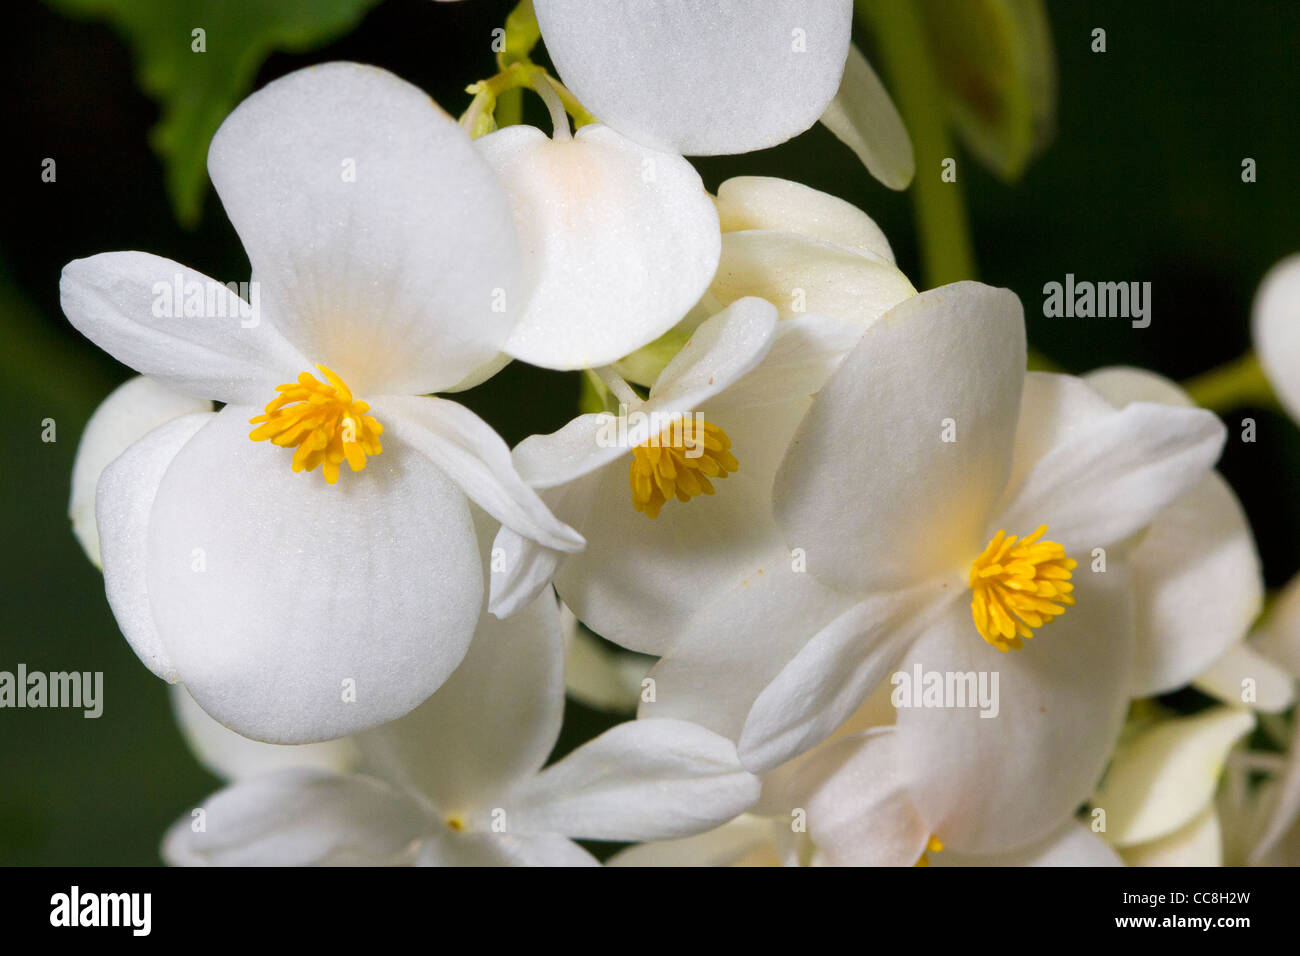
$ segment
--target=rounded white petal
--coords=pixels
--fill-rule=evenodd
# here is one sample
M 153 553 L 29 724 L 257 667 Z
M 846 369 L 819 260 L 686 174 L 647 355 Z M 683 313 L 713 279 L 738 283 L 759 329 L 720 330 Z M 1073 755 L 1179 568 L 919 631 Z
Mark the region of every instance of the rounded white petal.
M 741 769 L 731 741 L 688 722 L 673 720 L 636 720 L 621 724 L 583 745 L 518 788 L 507 810 L 507 827 L 519 833 L 552 833 L 597 840 L 652 840 L 679 837 L 712 829 L 745 811 L 759 797 L 759 779 Z
M 1255 649 L 1282 667 L 1296 679 L 1300 679 L 1300 575 L 1297 575 L 1285 586 L 1267 615 L 1254 640 Z
M 1225 653 L 1199 674 L 1193 682 L 1194 686 L 1226 703 L 1238 706 L 1244 705 L 1261 712 L 1279 713 L 1287 709 L 1295 700 L 1295 678 L 1258 651 L 1247 641 L 1238 641 L 1230 646 Z
M 1262 606 L 1263 586 L 1260 561 L 1245 513 L 1228 483 L 1213 471 L 1156 516 L 1128 558 L 1133 571 L 1138 614 L 1138 640 L 1132 691 L 1133 697 L 1152 696 L 1185 685 L 1244 638 Z
M 311 366 L 259 310 L 245 315 L 248 305 L 225 285 L 170 260 L 142 252 L 112 252 L 73 261 L 63 268 L 60 283 L 61 305 L 68 319 L 80 332 L 119 361 L 169 387 L 198 399 L 213 399 L 230 403 L 259 404 L 274 398 L 274 388 Z
M 600 120 L 644 144 L 689 155 L 740 153 L 770 147 L 806 130 L 821 116 L 840 85 L 850 39 L 852 8 L 851 0 L 712 0 L 708 3 L 684 3 L 662 0 L 631 4 L 586 2 L 582 0 L 536 0 L 535 7 L 547 50 L 564 82 Z
M 212 411 L 212 402 L 184 395 L 143 376 L 128 380 L 112 392 L 98 407 L 87 422 L 78 443 L 72 474 L 69 513 L 74 533 L 91 563 L 100 566 L 99 534 L 95 518 L 96 489 L 101 475 L 106 467 L 132 444 L 157 427 L 185 414 Z
M 1095 370 L 1082 376 L 1084 382 L 1098 392 L 1116 407 L 1121 408 L 1133 402 L 1142 401 L 1191 408 L 1197 407 L 1195 401 L 1175 382 L 1157 373 L 1142 368 L 1126 366 L 1110 366 Z
M 1013 293 L 963 281 L 905 299 L 871 327 L 819 393 L 777 475 L 774 497 L 777 518 L 790 546 L 806 549 L 809 570 L 834 586 L 856 593 L 912 584 L 970 561 L 985 545 L 984 529 L 1009 473 L 1026 359 L 1025 333 L 1021 305 Z M 943 440 L 954 428 L 956 441 Z
M 183 686 L 178 684 L 169 687 L 173 713 L 184 738 L 199 762 L 211 772 L 227 781 L 241 780 L 276 771 L 300 768 L 311 768 L 340 774 L 350 772 L 358 762 L 359 752 L 352 737 L 316 743 L 291 746 L 264 743 L 247 738 L 223 726 L 204 711 Z
M 960 602 L 914 646 L 899 671 L 912 675 L 918 665 L 924 673 L 966 675 L 967 707 L 954 696 L 945 707 L 905 706 L 898 709 L 899 748 L 912 781 L 912 798 L 934 834 L 952 849 L 967 854 L 1003 853 L 1042 839 L 1063 825 L 1094 790 L 1118 737 L 1128 703 L 1127 678 L 1133 654 L 1133 629 L 1129 582 L 1122 568 L 1112 563 L 1106 574 L 1075 573 L 1077 604 L 1040 630 L 1019 649 L 1002 653 L 982 639 L 973 622 L 968 602 Z M 971 706 L 969 694 L 971 676 L 978 682 L 982 673 L 991 707 Z
M 195 829 L 198 818 L 186 815 L 169 829 L 161 850 L 165 862 L 177 866 L 217 866 L 396 865 L 413 860 L 415 841 L 430 824 L 422 809 L 380 782 L 361 776 L 341 776 L 304 768 L 266 775 L 235 783 L 208 798 L 201 806 L 203 829 Z
M 520 281 L 518 240 L 502 188 L 458 125 L 421 90 L 380 69 L 349 63 L 331 63 L 295 71 L 253 94 L 230 114 L 213 138 L 207 162 L 214 185 L 250 259 L 268 319 L 312 362 L 324 364 L 340 375 L 356 393 L 418 394 L 453 386 L 499 353 L 528 291 Z
M 1048 837 L 1011 853 L 970 856 L 947 850 L 929 856 L 931 866 L 991 866 L 1008 867 L 1041 866 L 1053 867 L 1070 866 L 1122 866 L 1125 862 L 1116 852 L 1085 825 L 1072 821 Z
M 909 185 L 915 173 L 915 161 L 910 137 L 887 91 L 867 60 L 854 45 L 850 45 L 840 88 L 820 120 L 856 154 L 868 171 L 880 182 L 892 189 L 901 190 Z
M 777 810 L 772 801 L 785 799 L 778 815 L 788 819 L 796 808 L 806 808 L 808 832 L 817 848 L 817 862 L 825 866 L 914 866 L 932 834 L 912 803 L 895 731 L 888 728 L 837 738 L 793 762 L 782 797 L 771 796 L 765 779 L 764 808 L 769 811 Z
M 1142 731 L 1118 749 L 1103 782 L 1090 802 L 1106 812 L 1106 839 L 1114 846 L 1124 848 L 1162 838 L 1187 824 L 1211 805 L 1229 750 L 1256 725 L 1252 713 L 1238 708 L 1218 707 L 1197 715 L 1162 721 Z
M 752 230 L 784 231 L 845 248 L 894 263 L 894 255 L 885 234 L 867 214 L 844 200 L 792 180 L 761 176 L 739 176 L 724 181 L 718 188 L 716 201 L 723 233 Z
M 477 149 L 502 180 L 521 238 L 530 293 L 504 349 L 514 357 L 546 368 L 573 369 L 606 365 L 650 343 L 682 319 L 704 292 L 717 266 L 721 241 L 716 211 L 695 170 L 681 157 L 648 150 L 604 126 L 590 125 L 571 138 L 552 140 L 533 127 L 512 126 L 476 140 Z
M 1137 867 L 1213 867 L 1223 865 L 1223 843 L 1219 817 L 1214 805 L 1210 804 L 1188 823 L 1158 839 L 1126 847 L 1121 854 L 1126 865 Z
M 1027 534 L 1040 525 L 1049 525 L 1048 539 L 1060 542 L 1071 555 L 1087 555 L 1096 547 L 1109 548 L 1141 530 L 1168 506 L 1197 485 L 1217 460 L 1226 436 L 1223 424 L 1210 412 L 1138 401 L 1121 410 L 1091 415 L 1085 424 L 1063 430 L 1062 439 L 1025 468 L 1023 481 L 1009 486 L 995 522 L 989 525 L 989 536 L 1000 527 L 1014 534 Z M 1017 465 L 1032 457 L 1017 448 Z
M 472 826 L 488 826 L 487 813 L 502 801 L 511 785 L 540 771 L 558 736 L 564 707 L 564 654 L 558 607 L 550 591 L 504 622 L 484 613 L 464 661 L 430 698 L 405 717 L 357 736 L 366 769 L 398 785 L 420 791 L 447 817 L 459 817 Z
M 1264 278 L 1257 293 L 1253 308 L 1253 335 L 1260 362 L 1283 404 L 1295 419 L 1300 420 L 1300 255 L 1292 255 L 1274 266 Z
M 698 835 L 671 840 L 640 844 L 621 851 L 607 861 L 607 866 L 630 867 L 731 866 L 758 855 L 779 861 L 780 849 L 773 828 L 781 824 L 763 817 L 744 814 L 722 826 Z
M 148 548 L 151 514 L 164 475 L 187 442 L 216 417 L 212 412 L 191 413 L 164 424 L 133 444 L 104 470 L 97 485 L 96 512 L 106 596 L 123 635 L 144 664 L 156 675 L 172 683 L 179 679 L 173 653 L 160 633 L 153 614 L 148 576 Z
M 478 618 L 482 593 L 482 571 L 467 502 L 458 489 L 420 453 L 394 440 L 358 474 L 347 473 L 332 487 L 316 472 L 292 473 L 289 450 L 248 439 L 250 407 L 228 406 L 187 444 L 165 473 L 149 518 L 148 593 L 158 630 L 183 681 L 201 706 L 220 722 L 245 735 L 274 743 L 302 743 L 342 736 L 404 715 L 439 687 L 463 657 Z
M 809 311 L 870 325 L 895 306 L 917 293 L 905 275 L 888 259 L 787 231 L 749 230 L 727 233 L 722 237 L 720 261 L 708 293 L 721 304 L 728 304 L 743 296 L 758 296 L 775 304 L 783 321 Z

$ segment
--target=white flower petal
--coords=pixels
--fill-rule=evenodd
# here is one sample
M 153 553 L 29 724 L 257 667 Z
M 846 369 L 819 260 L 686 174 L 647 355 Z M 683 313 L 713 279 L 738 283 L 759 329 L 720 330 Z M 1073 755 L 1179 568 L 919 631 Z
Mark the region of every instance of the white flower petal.
M 1246 705 L 1255 710 L 1267 713 L 1282 713 L 1295 701 L 1295 678 L 1259 652 L 1249 642 L 1239 641 L 1230 646 L 1225 653 L 1199 674 L 1193 682 L 1194 686 L 1226 703 L 1236 706 Z M 1245 693 L 1249 687 L 1251 694 Z
M 1191 408 L 1197 407 L 1195 401 L 1175 382 L 1150 370 L 1128 366 L 1110 366 L 1095 370 L 1082 376 L 1084 382 L 1103 396 L 1117 408 L 1139 401 Z
M 1150 696 L 1180 687 L 1207 668 L 1245 635 L 1262 606 L 1263 586 L 1259 559 L 1247 517 L 1229 484 L 1216 474 L 1206 474 L 1200 482 L 1156 516 L 1128 558 L 1135 575 L 1138 618 L 1138 640 L 1132 696 Z M 1178 385 L 1156 373 L 1129 367 L 1111 367 L 1092 372 L 1083 379 L 1118 408 L 1140 401 L 1190 408 L 1196 405 Z
M 1292 255 L 1275 265 L 1261 282 L 1253 307 L 1253 335 L 1260 362 L 1283 404 L 1295 419 L 1300 420 L 1300 255 Z
M 358 735 L 357 742 L 368 770 L 402 788 L 423 793 L 444 815 L 471 818 L 497 804 L 515 782 L 539 772 L 558 737 L 564 706 L 564 653 L 558 608 L 554 595 L 548 592 L 505 622 L 484 614 L 464 660 L 435 694 L 405 717 Z
M 281 770 L 311 768 L 340 774 L 349 772 L 356 766 L 360 756 L 352 737 L 316 743 L 293 746 L 269 744 L 249 739 L 225 727 L 208 715 L 195 701 L 182 684 L 169 687 L 173 713 L 186 742 L 200 763 L 215 775 L 227 781 L 241 780 Z
M 418 807 L 380 782 L 361 776 L 341 776 L 310 769 L 296 769 L 240 781 L 211 796 L 202 805 L 204 829 L 195 831 L 190 815 L 182 818 L 167 832 L 162 852 L 167 863 L 178 866 L 394 865 L 411 860 L 413 843 L 429 823 Z
M 421 452 L 442 470 L 467 496 L 504 525 L 548 547 L 564 551 L 580 550 L 585 543 L 580 535 L 554 517 L 533 489 L 516 473 L 509 448 L 491 427 L 474 413 L 458 403 L 430 396 L 385 396 L 372 400 L 372 409 L 389 434 Z
M 644 410 L 693 411 L 756 368 L 768 353 L 778 329 L 777 311 L 768 301 L 754 297 L 745 297 L 735 301 L 700 325 L 679 352 L 663 369 L 650 391 Z
M 246 249 L 272 323 L 312 361 L 331 367 L 357 394 L 433 392 L 455 384 L 498 354 L 528 292 L 519 279 L 520 248 L 502 188 L 458 125 L 421 90 L 380 69 L 349 63 L 331 63 L 296 71 L 255 92 L 230 114 L 213 138 L 207 162 L 212 181 Z
M 826 739 L 860 708 L 877 686 L 907 653 L 908 643 L 950 603 L 934 597 L 939 585 L 928 585 L 914 590 L 872 596 L 848 609 L 816 633 L 759 695 L 747 718 L 738 745 L 744 765 L 758 772 L 770 769 Z
M 702 323 L 672 361 L 662 370 L 648 401 L 635 410 L 641 415 L 628 415 L 625 425 L 626 436 L 617 436 L 618 418 L 608 413 L 581 414 L 555 433 L 527 437 L 511 453 L 519 473 L 532 488 L 549 488 L 572 481 L 622 457 L 651 438 L 680 415 L 699 411 L 703 405 L 754 369 L 765 357 L 778 330 L 775 309 L 766 301 L 752 297 L 740 299 Z
M 481 833 L 455 833 L 441 834 L 423 844 L 415 865 L 424 866 L 472 867 L 503 866 L 532 867 L 561 867 L 600 866 L 599 861 L 576 843 L 563 836 L 552 834 L 518 834 L 485 832 Z
M 186 443 L 216 416 L 210 412 L 188 414 L 164 424 L 135 443 L 105 468 L 97 484 L 96 511 L 106 596 L 123 635 L 144 664 L 157 676 L 172 683 L 179 679 L 173 657 L 155 622 L 150 601 L 147 561 L 151 511 L 165 473 Z
M 1210 804 L 1188 823 L 1159 839 L 1127 847 L 1121 852 L 1124 862 L 1133 867 L 1212 867 L 1223 865 L 1223 843 L 1219 817 L 1214 805 Z
M 842 81 L 838 91 L 821 117 L 821 122 L 855 153 L 872 176 L 891 189 L 906 189 L 915 174 L 915 161 L 910 137 L 888 93 L 868 61 L 854 45 L 850 45 Z
M 795 181 L 766 176 L 739 176 L 726 180 L 719 186 L 716 199 L 721 229 L 725 233 L 749 230 L 762 230 L 791 232 L 819 241 L 843 247 L 893 263 L 894 255 L 885 234 L 867 214 L 848 202 Z
M 509 829 L 522 833 L 552 832 L 578 838 L 605 840 L 651 840 L 678 837 L 714 828 L 746 810 L 759 795 L 759 780 L 741 768 L 731 741 L 683 720 L 638 720 L 623 723 L 585 744 L 519 787 L 508 811 Z
M 502 525 L 492 544 L 493 561 L 491 565 L 489 611 L 499 618 L 507 618 L 535 599 L 550 585 L 559 565 L 567 556 L 565 552 L 546 547 Z M 562 515 L 569 521 L 580 525 L 585 518 L 592 497 L 601 480 L 601 473 L 593 473 L 541 493 L 542 499 L 554 514 Z
M 1164 837 L 1188 823 L 1211 804 L 1230 748 L 1253 729 L 1256 720 L 1250 712 L 1236 708 L 1218 707 L 1197 715 L 1165 720 L 1141 732 L 1118 749 L 1104 781 L 1092 799 L 1092 805 L 1106 811 L 1107 839 L 1115 847 L 1125 848 Z
M 914 706 L 918 688 L 913 687 L 913 705 L 898 708 L 900 746 L 912 784 L 913 801 L 943 844 L 963 853 L 1000 853 L 1042 839 L 1062 825 L 1093 791 L 1117 740 L 1128 703 L 1127 681 L 1133 650 L 1131 587 L 1123 568 L 1112 562 L 1106 574 L 1075 574 L 1077 604 L 1040 630 L 1020 648 L 1003 653 L 984 641 L 975 627 L 967 601 L 952 604 L 944 618 L 914 645 L 899 671 L 913 675 L 918 664 L 924 673 L 989 675 L 984 679 L 998 711 L 977 706 Z M 991 681 L 996 672 L 998 684 L 995 698 Z
M 664 656 L 649 674 L 655 683 L 655 699 L 641 704 L 640 717 L 687 719 L 737 741 L 756 698 L 818 630 L 855 605 L 851 598 L 824 586 L 811 575 L 793 570 L 796 564 L 782 542 L 775 541 L 768 547 L 733 563 L 733 571 L 689 605 L 693 613 L 685 617 L 681 626 L 662 635 Z
M 479 616 L 483 576 L 467 503 L 458 489 L 418 451 L 386 437 L 384 454 L 370 458 L 364 473 L 347 473 L 332 487 L 316 472 L 293 474 L 288 450 L 248 440 L 250 408 L 229 405 L 192 438 L 165 473 L 149 519 L 148 595 L 158 630 L 184 683 L 206 712 L 244 735 L 274 743 L 306 743 L 340 736 L 402 716 L 436 690 L 462 659 Z
M 1246 515 L 1228 483 L 1213 471 L 1156 516 L 1128 558 L 1134 573 L 1138 615 L 1138 647 L 1131 693 L 1133 697 L 1152 696 L 1185 685 L 1245 637 L 1262 606 L 1263 586 L 1260 562 Z
M 1290 580 L 1270 609 L 1254 641 L 1255 649 L 1281 666 L 1295 678 L 1300 680 L 1300 574 Z
M 503 183 L 527 257 L 525 261 L 531 292 L 504 349 L 514 357 L 546 368 L 573 369 L 606 365 L 650 343 L 681 320 L 705 291 L 717 265 L 721 243 L 716 211 L 695 170 L 682 157 L 649 150 L 600 125 L 589 125 L 570 139 L 552 140 L 533 127 L 512 126 L 476 140 L 476 147 Z
M 808 832 L 817 847 L 817 863 L 835 866 L 913 866 L 921 856 L 931 835 L 912 803 L 894 729 L 880 729 L 838 738 L 816 749 L 794 762 L 793 786 L 786 798 L 785 817 L 796 807 L 806 808 Z M 769 801 L 765 782 L 764 803 Z
M 582 621 L 606 639 L 638 652 L 661 655 L 675 642 L 688 619 L 762 567 L 772 572 L 767 553 L 778 567 L 790 567 L 791 553 L 781 540 L 771 514 L 771 490 L 778 463 L 808 403 L 804 400 L 755 409 L 728 409 L 715 416 L 707 403 L 699 412 L 727 433 L 740 469 L 715 483 L 715 494 L 698 496 L 687 502 L 669 501 L 655 519 L 635 510 L 629 483 L 630 454 L 600 472 L 595 490 L 586 492 L 580 530 L 588 541 L 587 551 L 568 557 L 556 574 L 556 590 Z
M 616 854 L 607 861 L 607 866 L 630 867 L 728 866 L 739 863 L 752 855 L 763 854 L 779 859 L 779 849 L 773 833 L 774 821 L 747 813 L 715 829 L 693 836 L 672 840 L 651 842 L 630 847 Z
M 817 393 L 861 338 L 863 327 L 855 322 L 823 315 L 805 314 L 783 320 L 778 325 L 770 350 L 760 363 L 710 404 L 711 409 L 749 408 L 813 396 Z
M 1036 461 L 1018 487 L 1009 487 L 1000 515 L 990 529 L 1004 528 L 1010 533 L 1027 534 L 1043 523 L 1049 525 L 1049 538 L 1064 545 L 1069 554 L 1088 554 L 1093 548 L 1112 546 L 1145 527 L 1166 507 L 1197 484 L 1216 461 L 1226 436 L 1223 424 L 1209 411 L 1139 402 L 1090 421 Z
M 790 545 L 806 549 L 809 569 L 832 585 L 856 593 L 910 585 L 970 561 L 984 547 L 986 523 L 1009 472 L 1026 357 L 1024 325 L 1020 303 L 1011 292 L 964 281 L 906 299 L 865 332 L 862 339 L 819 393 L 778 473 L 774 500 L 778 520 Z M 949 420 L 956 431 L 956 441 L 942 440 Z
M 1001 854 L 970 856 L 947 850 L 929 856 L 931 866 L 976 866 L 1023 867 L 1030 866 L 1063 867 L 1123 866 L 1124 862 L 1116 852 L 1086 826 L 1073 820 L 1043 840 L 1009 853 Z
M 713 0 L 705 5 L 657 0 L 630 5 L 614 3 L 591 4 L 582 0 L 536 0 L 535 7 L 547 50 L 562 80 L 598 118 L 640 142 L 689 155 L 740 153 L 770 147 L 806 130 L 820 117 L 839 87 L 850 39 L 852 4 L 847 0 Z
M 776 306 L 782 321 L 807 312 L 834 316 L 869 326 L 902 301 L 916 294 L 907 277 L 888 259 L 787 231 L 751 230 L 723 234 L 717 271 L 709 287 L 709 296 L 724 305 L 744 296 L 760 296 Z
M 119 361 L 169 387 L 193 397 L 233 403 L 262 404 L 274 397 L 274 387 L 311 366 L 261 313 L 243 318 L 244 301 L 222 284 L 173 261 L 141 252 L 112 252 L 70 262 L 63 269 L 60 284 L 61 305 L 68 319 L 80 332 Z M 185 314 L 185 299 L 175 302 L 177 284 L 199 314 Z
M 100 476 L 106 467 L 132 444 L 157 427 L 186 414 L 212 411 L 211 402 L 178 393 L 146 377 L 136 377 L 125 382 L 111 393 L 98 407 L 87 422 L 78 443 L 72 474 L 69 513 L 74 533 L 87 556 L 96 567 L 100 566 L 99 535 L 95 517 L 96 490 Z

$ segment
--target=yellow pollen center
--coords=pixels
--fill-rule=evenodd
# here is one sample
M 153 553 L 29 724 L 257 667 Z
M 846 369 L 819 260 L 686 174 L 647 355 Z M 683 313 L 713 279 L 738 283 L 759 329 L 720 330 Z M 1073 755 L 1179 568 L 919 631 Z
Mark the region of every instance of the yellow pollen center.
M 969 584 L 973 591 L 972 614 L 977 630 L 986 641 L 1004 652 L 1022 645 L 1021 639 L 1033 638 L 1033 629 L 1043 626 L 1075 603 L 1072 593 L 1071 572 L 1078 563 L 1067 557 L 1061 543 L 1039 540 L 1048 528 L 1044 524 L 1022 540 L 1000 529 L 970 568 Z
M 929 867 L 931 864 L 927 853 L 936 853 L 941 852 L 944 848 L 943 843 L 936 836 L 931 835 L 928 841 L 925 849 L 914 864 L 914 867 Z
M 739 469 L 737 459 L 730 452 L 731 442 L 725 432 L 716 425 L 688 415 L 663 430 L 660 434 L 634 449 L 629 476 L 635 510 L 655 519 L 664 504 L 674 497 L 683 503 L 700 494 L 711 495 L 715 492 L 710 479 L 723 479 Z
M 384 427 L 374 418 L 365 414 L 369 409 L 367 402 L 355 400 L 350 390 L 334 372 L 321 365 L 316 365 L 327 382 L 318 381 L 310 372 L 301 372 L 296 383 L 277 385 L 278 396 L 265 406 L 265 413 L 249 420 L 251 424 L 259 425 L 249 434 L 252 441 L 269 440 L 280 447 L 296 447 L 291 464 L 293 472 L 312 471 L 319 465 L 327 483 L 334 484 L 338 480 L 340 464 L 346 460 L 355 473 L 365 469 L 368 456 L 378 455 L 383 450 L 379 439 Z

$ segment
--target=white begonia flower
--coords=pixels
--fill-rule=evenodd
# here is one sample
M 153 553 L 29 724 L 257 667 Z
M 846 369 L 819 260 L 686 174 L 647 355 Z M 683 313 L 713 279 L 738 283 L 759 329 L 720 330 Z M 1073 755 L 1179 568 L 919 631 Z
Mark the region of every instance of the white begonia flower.
M 559 734 L 564 704 L 564 656 L 555 596 L 548 592 L 506 622 L 485 615 L 463 663 L 435 695 L 406 717 L 353 738 L 360 757 L 359 771 L 351 774 L 299 767 L 241 779 L 203 802 L 201 815 L 187 814 L 172 827 L 164 841 L 163 858 L 175 865 L 425 864 L 432 865 L 591 865 L 597 861 L 573 839 L 626 841 L 677 837 L 710 828 L 741 813 L 759 794 L 759 781 L 740 767 L 731 741 L 682 721 L 633 721 L 621 724 L 543 769 Z
M 1255 715 L 1241 708 L 1217 707 L 1194 716 L 1160 719 L 1136 732 L 1117 749 L 1100 787 L 1091 800 L 1093 821 L 1104 839 L 1117 849 L 1131 866 L 1215 866 L 1223 864 L 1223 849 L 1215 798 L 1230 750 L 1255 728 Z
M 623 851 L 610 860 L 611 865 L 803 865 L 872 866 L 955 865 L 1008 866 L 1117 865 L 1121 862 L 1112 850 L 1081 824 L 1070 820 L 1041 840 L 1004 853 L 961 854 L 950 849 L 931 830 L 916 808 L 908 783 L 909 755 L 901 750 L 896 728 L 887 725 L 893 718 L 887 694 L 875 693 L 831 739 L 763 775 L 763 791 L 757 804 L 747 813 L 712 832 L 673 841 L 646 844 Z
M 1119 411 L 1077 378 L 1027 372 L 1021 305 L 1012 293 L 964 281 L 906 299 L 869 328 L 819 393 L 797 431 L 776 478 L 774 501 L 786 545 L 737 568 L 729 587 L 716 589 L 654 670 L 658 701 L 641 707 L 644 716 L 676 716 L 679 708 L 739 742 L 745 765 L 763 771 L 825 740 L 895 668 L 1001 673 L 1000 718 L 984 720 L 976 709 L 903 708 L 899 715 L 900 744 L 915 767 L 909 785 L 918 811 L 945 843 L 964 853 L 1003 852 L 1048 836 L 1091 793 L 1123 720 L 1134 641 L 1130 583 L 1123 566 L 1121 545 L 1211 468 L 1224 439 L 1224 428 L 1210 413 L 1139 402 Z M 1064 750 L 1074 758 L 1052 774 L 1040 772 Z M 1023 649 L 1018 646 L 1050 620 L 1053 626 Z M 1076 556 L 1086 570 L 1072 576 Z
M 1284 407 L 1296 421 L 1300 423 L 1300 254 L 1294 254 L 1276 264 L 1263 279 L 1257 292 L 1253 308 L 1252 323 L 1253 336 L 1260 363 Z
M 513 470 L 506 445 L 487 425 L 461 405 L 421 394 L 452 386 L 499 353 L 514 317 L 495 304 L 525 299 L 514 227 L 501 186 L 457 125 L 420 90 L 379 69 L 338 62 L 293 73 L 249 97 L 219 128 L 209 152 L 209 172 L 254 267 L 250 301 L 178 263 L 138 252 L 108 253 L 68 264 L 61 279 L 62 305 L 73 325 L 115 357 L 177 392 L 226 403 L 222 411 L 185 414 L 152 431 L 108 466 L 98 482 L 97 516 L 107 595 L 123 633 L 146 665 L 169 683 L 181 682 L 218 721 L 250 737 L 282 744 L 335 738 L 398 717 L 428 697 L 459 664 L 475 628 L 484 584 L 466 496 L 516 530 L 563 551 L 581 547 L 581 537 L 555 519 Z M 338 481 L 345 460 L 354 473 Z
M 1210 471 L 1196 485 L 1155 516 L 1127 555 L 1136 597 L 1137 637 L 1131 696 L 1144 698 L 1173 690 L 1192 681 L 1236 706 L 1246 703 L 1265 711 L 1283 711 L 1292 701 L 1290 682 L 1283 672 L 1244 642 L 1262 606 L 1263 584 L 1260 562 L 1248 520 L 1232 488 L 1216 471 Z M 1131 367 L 1109 367 L 1085 375 L 1083 379 L 1119 409 L 1133 402 L 1150 402 L 1195 409 L 1195 402 L 1175 383 L 1155 373 Z
M 647 436 L 629 430 L 622 444 L 598 440 L 615 420 L 611 415 L 585 415 L 552 435 L 528 438 L 514 450 L 516 465 L 561 517 L 583 532 L 590 545 L 583 554 L 566 556 L 538 547 L 505 530 L 497 542 L 507 556 L 505 573 L 492 575 L 492 608 L 503 615 L 526 601 L 554 575 L 557 589 L 579 619 L 605 638 L 642 653 L 664 654 L 685 622 L 754 555 L 783 545 L 771 513 L 771 485 L 786 444 L 817 390 L 873 321 L 915 290 L 894 264 L 887 240 L 869 217 L 848 203 L 794 182 L 745 176 L 724 182 L 717 201 L 724 231 L 722 266 L 696 312 L 712 317 L 695 327 L 687 347 L 677 346 L 667 368 L 649 349 L 636 363 L 652 388 L 644 406 L 632 395 L 627 404 L 642 413 L 659 412 L 661 429 L 674 411 L 697 415 L 726 435 L 737 470 L 722 482 L 706 474 L 717 493 L 664 504 L 653 519 L 639 507 L 628 473 L 654 449 L 642 446 Z M 771 307 L 749 297 L 771 300 L 780 319 L 771 334 Z
M 776 145 L 808 129 L 821 117 L 840 87 L 850 44 L 852 0 L 712 0 L 708 4 L 653 0 L 634 4 L 586 2 L 582 0 L 533 0 L 544 43 L 561 79 L 593 114 L 628 137 L 659 149 L 690 155 L 741 153 Z
M 717 269 L 720 246 L 718 216 L 698 174 L 684 158 L 637 145 L 604 125 L 587 125 L 571 136 L 562 107 L 554 107 L 555 139 L 530 126 L 511 126 L 476 140 L 474 145 L 503 182 L 525 253 L 524 272 L 530 293 L 504 349 L 510 356 L 550 369 L 575 369 L 604 366 L 648 344 L 679 322 L 699 298 Z

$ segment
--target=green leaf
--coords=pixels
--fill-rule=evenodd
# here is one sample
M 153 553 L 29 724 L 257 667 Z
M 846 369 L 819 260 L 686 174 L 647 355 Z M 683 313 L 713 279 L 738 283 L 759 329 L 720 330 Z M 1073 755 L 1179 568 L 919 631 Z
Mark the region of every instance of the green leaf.
M 108 20 L 130 45 L 137 64 L 139 86 L 161 105 L 161 119 L 151 133 L 151 145 L 164 161 L 167 189 L 178 221 L 192 227 L 200 217 L 207 181 L 205 159 L 211 137 L 227 114 L 248 91 L 262 63 L 272 51 L 306 52 L 348 32 L 378 0 L 117 0 L 45 0 L 50 6 L 71 17 Z

